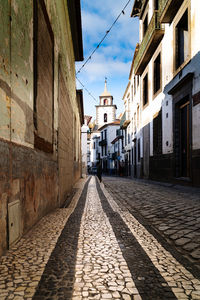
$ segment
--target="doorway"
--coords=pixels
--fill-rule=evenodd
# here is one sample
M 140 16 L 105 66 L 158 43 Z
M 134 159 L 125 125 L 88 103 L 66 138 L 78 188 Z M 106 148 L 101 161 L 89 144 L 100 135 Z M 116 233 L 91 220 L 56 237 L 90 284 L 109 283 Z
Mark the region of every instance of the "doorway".
M 136 144 L 137 144 L 135 140 L 134 147 L 134 177 L 137 178 L 137 156 L 136 153 L 137 155 L 136 148 Z
M 189 101 L 187 101 L 187 102 L 181 105 L 179 109 L 180 117 L 180 176 L 183 177 L 190 177 L 190 134 L 189 130 L 190 126 L 189 127 L 190 122 L 189 111 Z
M 194 73 L 188 73 L 167 93 L 173 96 L 173 132 L 174 140 L 173 138 L 174 146 L 174 157 L 173 161 L 174 169 L 174 174 L 175 178 L 188 181 L 192 181 L 192 171 L 191 167 L 192 163 L 192 110 L 193 104 L 192 93 L 192 89 Z M 182 73 L 180 71 L 179 78 L 182 78 Z
M 188 178 L 188 180 L 191 176 L 190 172 L 191 160 L 190 155 L 191 157 L 191 149 L 190 151 L 191 146 L 190 144 L 191 138 L 191 125 L 190 106 L 190 102 L 187 98 L 177 103 L 176 108 L 175 129 L 175 155 L 176 173 L 176 177 L 179 178 Z

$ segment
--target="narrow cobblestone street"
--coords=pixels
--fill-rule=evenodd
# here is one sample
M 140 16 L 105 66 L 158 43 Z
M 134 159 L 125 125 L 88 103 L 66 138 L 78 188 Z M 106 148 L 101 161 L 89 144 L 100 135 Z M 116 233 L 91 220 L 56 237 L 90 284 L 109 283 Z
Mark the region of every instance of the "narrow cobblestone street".
M 76 192 L 69 207 L 58 209 L 44 218 L 11 249 L 0 259 L 0 299 L 32 299 L 36 300 L 43 299 L 114 299 L 135 300 L 200 299 L 200 194 L 198 189 L 173 187 L 116 177 L 104 177 L 101 184 L 94 176 L 79 182 L 76 187 Z

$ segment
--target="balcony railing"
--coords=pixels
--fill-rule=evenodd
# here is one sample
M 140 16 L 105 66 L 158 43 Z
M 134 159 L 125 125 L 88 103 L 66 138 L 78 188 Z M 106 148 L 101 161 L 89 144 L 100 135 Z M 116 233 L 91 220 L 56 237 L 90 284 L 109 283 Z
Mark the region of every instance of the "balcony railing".
M 159 3 L 160 21 L 162 23 L 171 23 L 179 9 L 184 0 L 160 0 Z
M 100 141 L 99 144 L 101 146 L 106 146 L 107 145 L 107 141 L 108 140 L 104 139 Z
M 143 39 L 140 45 L 137 55 L 135 59 L 134 66 L 135 74 L 137 75 L 141 75 L 146 66 L 151 58 L 151 57 L 161 40 L 164 34 L 164 30 L 161 28 L 159 16 L 159 12 L 155 11 L 149 24 L 147 30 Z

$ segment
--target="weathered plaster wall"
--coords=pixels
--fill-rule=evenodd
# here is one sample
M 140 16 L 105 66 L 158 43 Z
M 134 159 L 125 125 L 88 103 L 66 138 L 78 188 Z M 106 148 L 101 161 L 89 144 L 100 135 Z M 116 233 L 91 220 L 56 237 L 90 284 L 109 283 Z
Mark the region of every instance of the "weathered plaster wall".
M 17 145 L 13 145 L 11 154 L 12 156 L 12 183 L 11 187 L 12 193 L 9 201 L 13 201 L 17 199 L 21 199 L 21 203 L 23 208 L 23 232 L 27 231 L 32 225 L 46 213 L 58 206 L 58 199 L 57 195 L 58 191 L 58 183 L 57 164 L 56 160 L 52 159 L 52 156 L 41 152 L 39 153 L 26 147 L 22 147 Z M 13 189 L 13 186 L 17 186 L 17 189 Z M 25 163 L 21 164 L 23 160 Z
M 7 208 L 9 193 L 9 184 L 10 178 L 9 180 L 10 175 L 9 162 L 9 147 L 4 142 L 0 141 L 0 192 L 0 256 L 5 248 L 6 250 L 7 244 L 7 237 L 8 239 L 7 232 Z
M 33 144 L 33 115 L 32 111 L 33 105 L 33 28 L 33 17 L 32 0 L 12 0 L 11 3 L 11 45 L 10 49 L 11 63 L 11 88 L 12 92 L 11 97 L 11 140 L 18 143 L 29 146 Z
M 10 139 L 10 107 L 11 103 L 9 86 L 10 88 L 10 54 L 10 18 L 9 20 L 10 12 L 10 6 L 8 1 L 2 1 L 0 7 L 0 17 L 1 21 L 0 32 L 0 84 L 0 110 L 1 114 L 0 123 L 0 137 L 7 139 Z
M 55 119 L 56 124 L 59 125 L 58 137 L 62 139 L 57 143 L 59 148 L 58 153 L 60 153 L 61 157 L 59 157 L 59 180 L 60 191 L 59 195 L 61 204 L 64 202 L 72 186 L 81 176 L 81 156 L 80 133 L 81 127 L 76 97 L 76 85 L 73 47 L 67 5 L 67 1 L 45 1 L 49 17 L 52 22 L 52 26 L 54 33 L 55 45 L 58 49 L 59 55 L 55 60 L 56 70 L 59 80 L 57 93 L 56 93 L 59 104 L 57 115 Z M 58 22 L 57 14 L 60 17 Z M 60 98 L 61 94 L 63 95 L 61 101 Z M 76 126 L 74 121 L 76 118 Z M 76 160 L 73 159 L 76 155 Z
M 74 158 L 73 153 L 73 113 L 72 108 L 70 105 L 68 92 L 66 88 L 65 81 L 60 70 L 59 83 L 59 139 L 58 146 L 59 168 L 59 187 L 60 185 L 59 193 L 59 197 L 62 205 L 66 198 L 68 194 L 72 187 L 73 183 L 73 162 Z
M 54 46 L 54 106 L 53 153 L 46 153 L 40 150 L 34 149 L 34 134 L 35 130 L 33 121 L 34 95 L 34 65 L 33 25 L 34 19 L 33 0 L 5 0 L 0 2 L 0 17 L 1 21 L 0 32 L 0 256 L 8 247 L 9 236 L 8 225 L 8 205 L 19 199 L 20 205 L 20 236 L 28 230 L 44 215 L 62 203 L 75 182 L 80 176 L 81 172 L 80 155 L 80 122 L 76 96 L 76 91 L 74 57 L 69 19 L 66 1 L 51 1 L 45 0 L 47 12 L 52 28 L 55 41 Z M 60 98 L 59 93 L 59 63 L 62 68 L 65 87 L 65 94 Z M 78 149 L 76 162 L 74 162 L 74 145 L 75 138 Z M 77 121 L 76 130 L 74 130 L 74 115 Z M 58 132 L 58 124 L 62 125 Z

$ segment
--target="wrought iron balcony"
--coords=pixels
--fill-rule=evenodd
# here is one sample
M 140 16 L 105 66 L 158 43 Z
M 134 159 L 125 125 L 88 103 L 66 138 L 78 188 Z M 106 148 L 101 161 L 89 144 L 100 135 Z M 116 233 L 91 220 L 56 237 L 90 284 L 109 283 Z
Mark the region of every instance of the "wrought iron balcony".
M 184 0 L 160 0 L 159 3 L 160 21 L 162 23 L 171 23 L 179 9 Z
M 106 146 L 107 145 L 107 141 L 108 140 L 104 139 L 100 141 L 99 144 L 101 146 Z
M 137 75 L 141 75 L 151 58 L 153 54 L 163 37 L 164 33 L 164 29 L 161 28 L 159 16 L 159 11 L 154 11 L 154 13 L 148 27 L 144 37 L 139 47 L 139 49 L 136 57 L 134 62 L 134 66 L 135 74 Z

